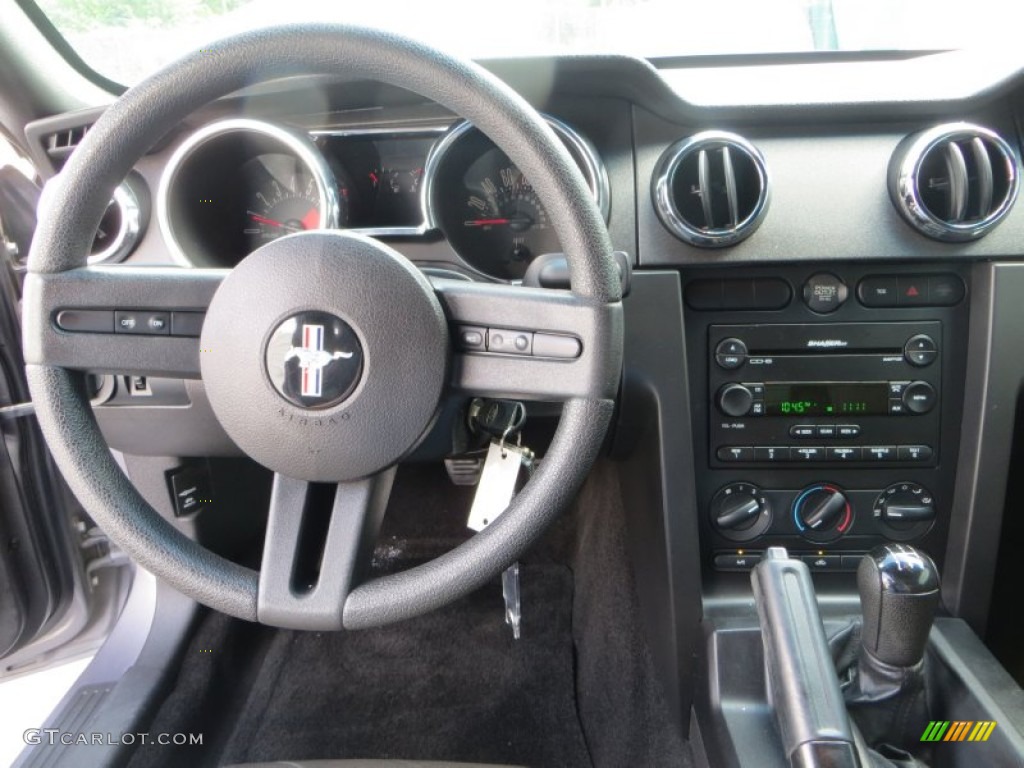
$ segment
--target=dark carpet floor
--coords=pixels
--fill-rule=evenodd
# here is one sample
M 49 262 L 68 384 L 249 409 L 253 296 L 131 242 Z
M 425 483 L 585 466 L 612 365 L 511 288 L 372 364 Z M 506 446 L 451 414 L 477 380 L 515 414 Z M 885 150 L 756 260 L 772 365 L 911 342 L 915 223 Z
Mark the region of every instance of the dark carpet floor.
M 572 574 L 566 566 L 523 566 L 523 637 L 515 642 L 504 623 L 501 591 L 497 583 L 443 610 L 389 628 L 348 633 L 273 632 L 209 614 L 186 658 L 174 692 L 161 709 L 154 730 L 191 723 L 189 729 L 206 733 L 205 747 L 139 749 L 133 758 L 131 768 L 186 765 L 201 766 L 285 759 L 370 757 L 438 760 L 588 768 L 591 764 L 576 710 L 571 628 Z M 218 732 L 215 725 L 227 721 L 230 732 Z
M 511 761 L 529 766 L 590 766 L 575 707 L 572 642 L 569 623 L 573 581 L 567 567 L 526 566 L 522 582 L 525 615 L 522 640 L 515 642 L 503 620 L 503 602 L 498 588 L 483 590 L 450 608 L 390 628 L 352 633 L 279 632 L 272 642 L 239 723 L 223 754 L 225 763 L 278 759 L 368 757 L 488 762 Z
M 522 640 L 514 641 L 505 621 L 499 580 L 442 610 L 386 628 L 358 632 L 312 633 L 273 630 L 208 612 L 200 622 L 168 694 L 155 713 L 149 732 L 203 732 L 203 747 L 144 746 L 136 750 L 127 768 L 213 768 L 239 762 L 360 757 L 441 760 L 521 765 L 536 768 L 685 768 L 693 764 L 690 752 L 671 723 L 641 630 L 632 577 L 625 553 L 625 517 L 614 471 L 596 472 L 573 513 L 564 515 L 532 550 L 522 566 Z M 402 569 L 451 548 L 468 536 L 464 524 L 473 489 L 451 487 L 442 469 L 402 467 L 378 542 L 375 572 Z

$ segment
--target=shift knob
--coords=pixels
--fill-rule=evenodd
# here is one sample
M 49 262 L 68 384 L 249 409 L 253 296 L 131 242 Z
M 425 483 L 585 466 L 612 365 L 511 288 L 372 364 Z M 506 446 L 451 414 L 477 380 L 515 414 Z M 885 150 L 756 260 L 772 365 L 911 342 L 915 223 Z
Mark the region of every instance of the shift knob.
M 909 667 L 918 663 L 923 657 L 940 594 L 938 569 L 927 555 L 913 547 L 901 544 L 887 544 L 875 548 L 863 558 L 857 572 L 857 578 L 863 617 L 861 637 L 862 649 L 879 661 L 897 667 Z

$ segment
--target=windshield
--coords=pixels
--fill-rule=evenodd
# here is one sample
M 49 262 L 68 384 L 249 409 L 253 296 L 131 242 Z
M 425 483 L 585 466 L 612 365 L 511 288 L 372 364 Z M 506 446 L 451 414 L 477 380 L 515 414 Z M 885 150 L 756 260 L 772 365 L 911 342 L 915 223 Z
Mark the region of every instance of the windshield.
M 995 37 L 1013 30 L 1016 25 L 991 23 L 1005 14 L 1005 0 L 972 0 L 968 14 L 961 0 L 511 0 L 499 6 L 459 0 L 38 0 L 39 5 L 80 56 L 102 76 L 129 85 L 190 49 L 199 48 L 223 36 L 248 29 L 298 21 L 340 22 L 381 27 L 417 38 L 455 54 L 479 59 L 565 53 L 624 53 L 648 58 L 692 55 L 829 51 L 906 51 L 992 47 Z

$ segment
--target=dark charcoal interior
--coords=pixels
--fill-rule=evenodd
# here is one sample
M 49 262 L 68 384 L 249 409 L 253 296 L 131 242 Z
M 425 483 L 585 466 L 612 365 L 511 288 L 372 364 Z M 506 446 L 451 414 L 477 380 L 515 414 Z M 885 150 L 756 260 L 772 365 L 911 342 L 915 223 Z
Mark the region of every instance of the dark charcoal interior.
M 668 726 L 667 703 L 653 675 L 649 651 L 640 629 L 634 580 L 626 559 L 623 513 L 615 466 L 609 463 L 591 479 L 578 503 L 522 565 L 522 639 L 515 641 L 504 621 L 501 588 L 497 582 L 442 610 L 383 629 L 335 633 L 277 631 L 207 612 L 200 620 L 173 685 L 150 727 L 163 733 L 205 731 L 211 741 L 202 748 L 139 748 L 128 765 L 133 768 L 182 765 L 209 766 L 288 759 L 376 757 L 505 763 L 540 766 L 692 765 L 689 749 Z M 407 567 L 458 543 L 472 493 L 453 492 L 446 475 L 437 467 L 408 466 L 399 473 L 377 551 L 376 570 Z

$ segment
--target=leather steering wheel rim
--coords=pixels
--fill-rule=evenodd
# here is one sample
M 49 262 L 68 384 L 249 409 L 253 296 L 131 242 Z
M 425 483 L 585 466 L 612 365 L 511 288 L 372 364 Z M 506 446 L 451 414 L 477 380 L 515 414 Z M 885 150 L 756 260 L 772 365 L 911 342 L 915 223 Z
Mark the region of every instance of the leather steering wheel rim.
M 596 382 L 584 396 L 566 397 L 559 427 L 541 466 L 499 520 L 455 549 L 421 566 L 361 583 L 346 594 L 340 614 L 344 628 L 377 626 L 427 612 L 476 589 L 521 555 L 574 496 L 595 460 L 611 419 L 622 356 L 621 293 L 606 226 L 577 168 L 548 126 L 519 95 L 481 68 L 397 35 L 356 27 L 324 25 L 294 25 L 241 34 L 179 60 L 129 90 L 104 113 L 47 190 L 28 263 L 23 320 L 28 380 L 39 422 L 56 461 L 76 496 L 105 532 L 137 562 L 199 602 L 243 620 L 259 621 L 260 572 L 230 562 L 184 536 L 144 500 L 113 458 L 95 421 L 80 374 L 48 359 L 43 350 L 55 323 L 45 292 L 47 278 L 83 273 L 92 236 L 113 190 L 140 157 L 173 126 L 210 101 L 262 80 L 297 74 L 349 75 L 398 85 L 433 100 L 474 123 L 511 157 L 530 180 L 552 217 L 570 267 L 574 302 L 604 313 L 605 320 L 591 344 L 601 348 L 587 372 Z M 270 621 L 281 626 L 307 626 L 302 622 Z

